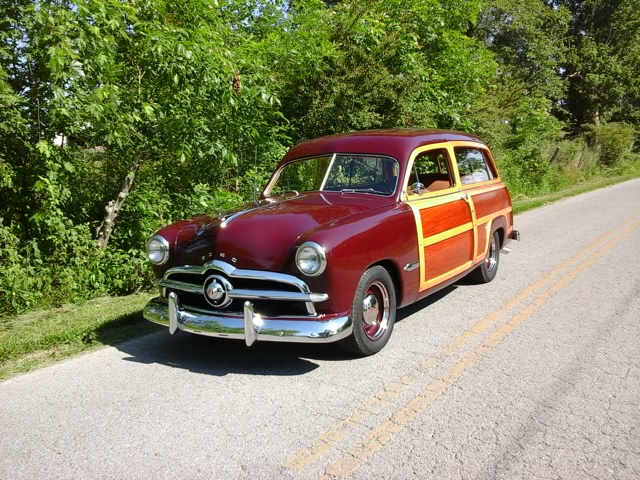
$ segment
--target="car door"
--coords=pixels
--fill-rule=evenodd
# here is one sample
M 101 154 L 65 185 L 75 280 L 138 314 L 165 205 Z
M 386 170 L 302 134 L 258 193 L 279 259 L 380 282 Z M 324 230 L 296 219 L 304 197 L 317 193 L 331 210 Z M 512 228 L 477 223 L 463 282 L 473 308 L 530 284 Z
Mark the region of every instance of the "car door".
M 418 148 L 412 154 L 409 165 L 410 169 L 405 180 L 406 202 L 413 212 L 416 223 L 418 242 L 420 277 L 419 291 L 423 292 L 467 270 L 471 267 L 476 249 L 476 233 L 474 227 L 474 210 L 468 194 L 461 191 L 453 165 L 453 149 L 447 142 Z
M 466 142 L 451 142 L 462 193 L 466 194 L 474 213 L 474 221 L 476 240 L 475 262 L 477 263 L 483 260 L 487 252 L 492 232 L 496 229 L 502 228 L 507 232 L 511 224 L 512 210 L 508 191 L 505 186 L 500 180 L 492 157 L 488 149 L 482 145 L 470 144 Z

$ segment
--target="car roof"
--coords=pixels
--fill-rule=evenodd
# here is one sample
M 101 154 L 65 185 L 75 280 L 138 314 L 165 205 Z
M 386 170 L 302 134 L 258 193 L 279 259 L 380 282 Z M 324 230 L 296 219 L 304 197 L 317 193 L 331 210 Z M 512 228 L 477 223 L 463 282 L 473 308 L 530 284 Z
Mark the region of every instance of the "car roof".
M 360 154 L 372 154 L 390 156 L 400 160 L 407 159 L 415 148 L 425 145 L 450 141 L 461 141 L 485 144 L 479 138 L 473 135 L 461 132 L 445 130 L 404 129 L 383 129 L 362 131 L 326 136 L 302 142 L 291 148 L 282 161 L 285 162 L 292 159 L 308 157 L 325 154 L 341 153 Z

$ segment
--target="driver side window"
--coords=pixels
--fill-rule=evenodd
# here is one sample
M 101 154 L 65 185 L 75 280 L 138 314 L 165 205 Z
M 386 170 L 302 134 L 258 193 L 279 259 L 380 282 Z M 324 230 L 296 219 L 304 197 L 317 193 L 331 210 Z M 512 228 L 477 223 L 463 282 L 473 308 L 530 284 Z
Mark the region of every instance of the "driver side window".
M 452 187 L 450 162 L 448 154 L 445 149 L 436 149 L 420 153 L 415 159 L 412 171 L 408 182 L 407 191 L 410 195 L 414 194 L 411 187 L 416 183 L 422 184 L 426 192 L 431 192 L 443 190 Z

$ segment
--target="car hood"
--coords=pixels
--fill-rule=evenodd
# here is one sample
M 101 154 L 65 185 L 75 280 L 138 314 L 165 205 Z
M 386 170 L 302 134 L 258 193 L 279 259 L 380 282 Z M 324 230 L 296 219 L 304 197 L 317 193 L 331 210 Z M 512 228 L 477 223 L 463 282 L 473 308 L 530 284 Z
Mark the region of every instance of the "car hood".
M 354 221 L 371 211 L 394 204 L 392 198 L 366 194 L 329 192 L 325 193 L 311 193 L 277 201 L 262 201 L 219 216 L 205 215 L 167 227 L 159 232 L 169 240 L 174 239 L 172 259 L 166 267 L 181 264 L 199 265 L 215 259 L 227 262 L 238 268 L 284 271 L 298 244 L 312 236 L 315 231 L 330 228 L 334 223 Z

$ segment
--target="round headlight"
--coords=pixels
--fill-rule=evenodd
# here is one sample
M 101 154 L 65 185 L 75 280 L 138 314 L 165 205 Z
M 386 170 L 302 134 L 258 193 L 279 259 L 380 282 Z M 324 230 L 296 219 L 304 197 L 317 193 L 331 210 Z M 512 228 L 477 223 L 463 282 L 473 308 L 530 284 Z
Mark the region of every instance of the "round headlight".
M 149 260 L 153 263 L 157 265 L 162 265 L 168 260 L 169 256 L 169 245 L 167 240 L 163 237 L 159 235 L 155 235 L 148 241 L 147 248 L 147 253 Z
M 305 242 L 299 246 L 296 255 L 296 264 L 299 270 L 304 274 L 310 276 L 316 276 L 321 274 L 325 270 L 327 263 L 327 259 L 325 249 L 315 242 Z

